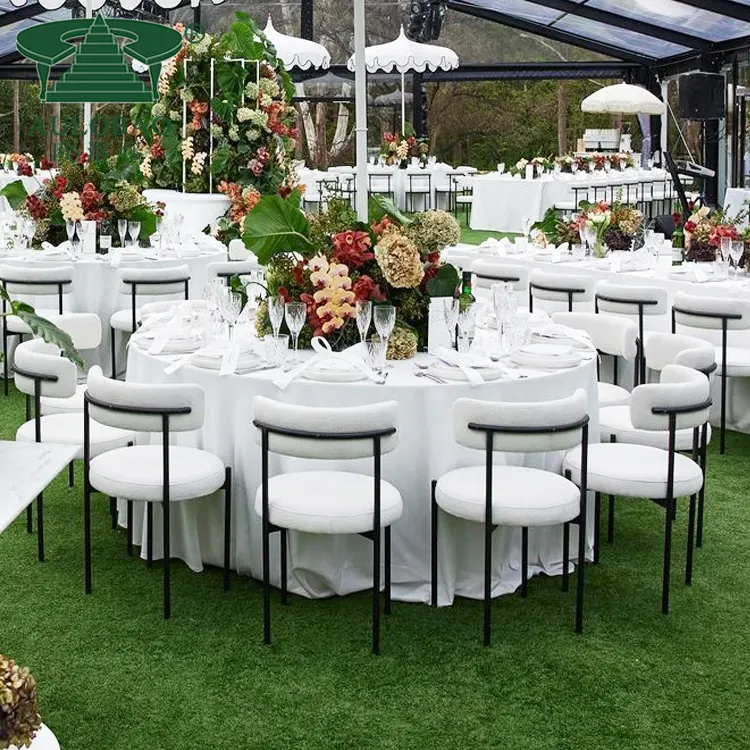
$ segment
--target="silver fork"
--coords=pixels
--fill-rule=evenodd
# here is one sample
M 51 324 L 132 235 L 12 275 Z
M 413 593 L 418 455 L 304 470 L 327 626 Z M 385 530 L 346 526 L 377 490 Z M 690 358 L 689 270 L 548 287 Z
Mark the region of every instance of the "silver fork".
M 423 369 L 416 369 L 414 373 L 416 377 L 421 377 L 426 378 L 436 383 L 440 384 L 444 384 L 447 382 L 445 380 Z

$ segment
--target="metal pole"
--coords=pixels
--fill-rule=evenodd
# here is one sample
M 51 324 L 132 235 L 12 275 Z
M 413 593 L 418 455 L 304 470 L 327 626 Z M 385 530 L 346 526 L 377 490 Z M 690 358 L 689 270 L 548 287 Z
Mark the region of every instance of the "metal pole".
M 664 152 L 668 150 L 669 111 L 668 96 L 669 86 L 668 81 L 661 81 L 661 87 L 662 99 L 665 104 L 665 109 L 661 117 L 661 129 L 660 148 L 662 156 L 662 161 Z
M 92 105 L 89 101 L 84 104 L 84 123 L 83 146 L 83 152 L 91 156 L 91 131 Z M 91 19 L 93 16 L 92 0 L 86 0 L 85 15 L 86 19 Z
M 359 221 L 368 222 L 367 159 L 367 90 L 365 48 L 365 0 L 354 0 L 355 105 L 356 117 L 355 131 L 356 135 L 356 207 Z
M 405 74 L 402 70 L 401 75 L 401 133 L 405 135 L 406 131 L 405 125 L 406 119 L 405 96 Z

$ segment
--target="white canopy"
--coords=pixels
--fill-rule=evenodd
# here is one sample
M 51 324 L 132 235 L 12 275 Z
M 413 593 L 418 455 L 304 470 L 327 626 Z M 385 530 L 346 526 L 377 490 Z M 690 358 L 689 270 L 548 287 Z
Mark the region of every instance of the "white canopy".
M 277 55 L 287 69 L 295 67 L 304 70 L 311 68 L 328 68 L 331 60 L 330 54 L 324 46 L 312 41 L 280 33 L 275 29 L 269 16 L 264 32 L 266 36 L 276 49 Z
M 643 87 L 622 83 L 602 88 L 584 99 L 581 104 L 581 111 L 592 113 L 633 114 L 662 115 L 665 111 L 665 103 Z

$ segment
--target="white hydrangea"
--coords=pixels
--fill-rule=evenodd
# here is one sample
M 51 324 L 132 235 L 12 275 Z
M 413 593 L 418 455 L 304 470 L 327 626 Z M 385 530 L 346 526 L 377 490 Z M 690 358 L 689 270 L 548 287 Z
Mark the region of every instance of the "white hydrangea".
M 180 121 L 182 118 L 182 113 L 178 110 L 170 110 L 169 113 L 169 118 L 173 121 Z
M 259 102 L 261 106 L 266 107 L 270 106 L 273 100 L 272 99 L 269 95 L 262 93 L 259 98 Z
M 240 122 L 245 122 L 251 119 L 254 111 L 247 107 L 242 107 L 237 110 L 237 120 Z
M 157 118 L 166 116 L 167 112 L 167 106 L 162 102 L 156 102 L 152 107 L 152 117 Z
M 224 134 L 223 130 L 220 125 L 216 124 L 217 123 L 212 123 L 210 129 L 211 135 L 215 138 L 222 138 Z
M 246 85 L 245 89 L 245 93 L 247 97 L 253 99 L 253 100 L 257 99 L 259 92 L 259 87 L 257 83 L 251 81 Z
M 280 92 L 279 84 L 275 79 L 263 78 L 260 82 L 259 88 L 262 93 L 267 95 L 273 97 L 277 96 Z
M 250 115 L 249 119 L 253 125 L 259 128 L 265 129 L 267 127 L 268 119 L 268 115 L 260 110 L 250 110 Z
M 228 131 L 228 136 L 230 140 L 235 141 L 239 141 L 239 134 L 238 130 L 236 126 L 232 125 Z
M 185 88 L 181 90 L 180 96 L 181 100 L 189 104 L 194 98 L 193 92 L 189 88 Z
M 249 141 L 253 141 L 258 140 L 261 136 L 261 131 L 256 128 L 251 128 L 246 131 L 246 136 Z

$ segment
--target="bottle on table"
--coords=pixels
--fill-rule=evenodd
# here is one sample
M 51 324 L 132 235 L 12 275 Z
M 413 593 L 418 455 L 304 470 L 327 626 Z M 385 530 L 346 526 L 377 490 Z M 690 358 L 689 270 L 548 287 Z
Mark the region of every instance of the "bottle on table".
M 684 230 L 682 224 L 681 216 L 678 214 L 674 214 L 675 226 L 672 236 L 672 266 L 680 266 L 683 262 L 685 242 Z
M 467 309 L 476 301 L 472 291 L 472 271 L 463 271 L 461 280 L 454 292 L 454 299 L 458 299 L 459 309 L 459 314 Z M 456 348 L 458 348 L 459 327 L 457 323 L 455 334 Z

